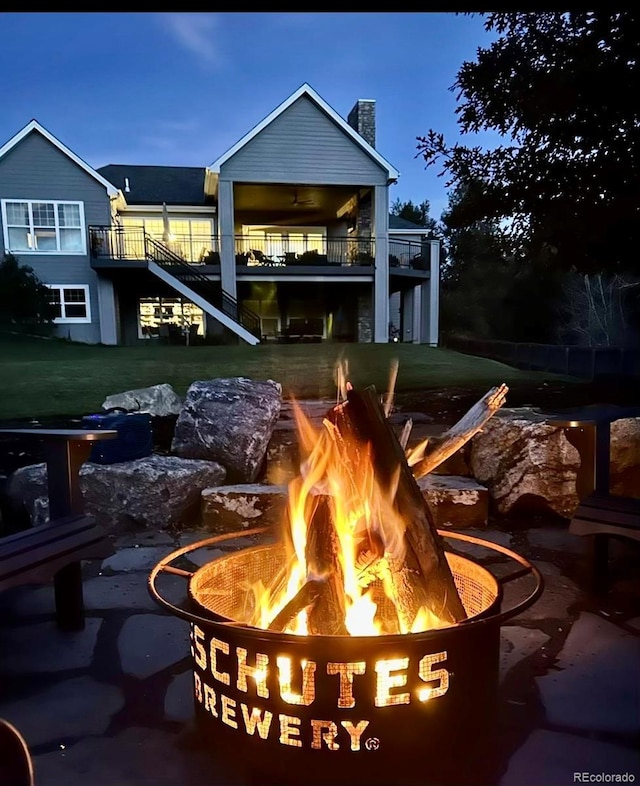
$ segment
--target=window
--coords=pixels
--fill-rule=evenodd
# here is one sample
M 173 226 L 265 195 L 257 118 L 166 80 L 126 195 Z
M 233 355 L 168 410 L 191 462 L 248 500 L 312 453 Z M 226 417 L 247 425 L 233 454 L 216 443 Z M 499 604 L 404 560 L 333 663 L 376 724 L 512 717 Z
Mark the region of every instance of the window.
M 80 285 L 48 285 L 51 291 L 51 302 L 54 304 L 56 313 L 54 320 L 55 323 L 87 323 L 91 322 L 90 304 L 89 295 L 89 286 L 82 284 Z
M 5 247 L 8 251 L 23 253 L 54 254 L 86 254 L 83 203 L 62 201 L 8 200 L 3 199 L 1 204 Z

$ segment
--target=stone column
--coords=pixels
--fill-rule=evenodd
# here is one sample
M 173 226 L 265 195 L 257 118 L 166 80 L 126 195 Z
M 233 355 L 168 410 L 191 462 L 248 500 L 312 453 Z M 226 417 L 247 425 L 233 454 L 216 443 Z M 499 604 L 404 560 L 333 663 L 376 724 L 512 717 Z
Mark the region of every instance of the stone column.
M 378 343 L 388 343 L 389 311 L 389 263 L 388 220 L 389 216 L 388 203 L 388 186 L 376 186 L 374 190 L 374 206 L 375 267 L 374 282 L 374 328 L 373 342 Z
M 233 181 L 220 180 L 218 184 L 218 221 L 220 237 L 221 279 L 222 290 L 235 299 L 237 297 L 235 251 L 234 210 Z

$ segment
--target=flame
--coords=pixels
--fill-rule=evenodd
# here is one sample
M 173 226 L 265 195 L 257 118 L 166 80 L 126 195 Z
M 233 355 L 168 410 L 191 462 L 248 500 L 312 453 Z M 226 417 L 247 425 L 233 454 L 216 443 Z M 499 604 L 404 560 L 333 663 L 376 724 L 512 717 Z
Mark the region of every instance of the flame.
M 428 608 L 421 608 L 412 623 L 408 624 L 397 611 L 390 564 L 396 564 L 403 559 L 405 525 L 394 505 L 397 477 L 384 489 L 377 480 L 369 444 L 359 441 L 345 429 L 341 430 L 332 420 L 339 420 L 342 403 L 351 388 L 348 378 L 348 365 L 342 360 L 336 367 L 338 400 L 331 419 L 325 418 L 320 429 L 311 423 L 296 401 L 292 401 L 302 458 L 300 474 L 288 484 L 288 501 L 284 540 L 287 551 L 286 567 L 266 588 L 261 581 L 252 587 L 254 611 L 250 616 L 251 624 L 266 629 L 309 581 L 326 582 L 337 579 L 323 574 L 322 566 L 310 564 L 308 535 L 315 515 L 320 515 L 321 505 L 328 512 L 337 552 L 338 572 L 345 598 L 344 625 L 349 634 L 354 636 L 373 635 L 394 631 L 408 633 L 441 626 L 442 622 Z M 283 629 L 287 632 L 302 635 L 308 634 L 308 608 L 301 608 Z M 386 398 L 386 414 L 391 410 L 397 366 L 392 371 L 390 390 Z

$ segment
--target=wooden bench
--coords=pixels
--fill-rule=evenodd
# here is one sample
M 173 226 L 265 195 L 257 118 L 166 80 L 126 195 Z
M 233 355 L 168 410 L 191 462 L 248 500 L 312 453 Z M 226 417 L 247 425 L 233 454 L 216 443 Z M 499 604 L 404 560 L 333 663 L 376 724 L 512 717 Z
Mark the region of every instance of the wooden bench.
M 610 494 L 610 423 L 617 419 L 631 417 L 640 417 L 640 408 L 599 404 L 586 407 L 571 414 L 566 413 L 548 418 L 547 423 L 564 428 L 568 441 L 579 451 L 581 462 L 576 481 L 576 487 L 579 503 L 573 514 L 569 528 L 571 534 L 590 537 L 589 559 L 591 584 L 594 590 L 601 591 L 606 587 L 608 567 L 608 546 L 610 537 L 622 537 L 640 542 L 640 499 Z
M 79 468 L 89 456 L 92 443 L 98 440 L 117 438 L 118 434 L 116 430 L 50 429 L 0 429 L 0 434 L 30 441 L 39 440 L 43 445 L 47 469 L 50 520 L 48 524 L 34 527 L 0 538 L 0 591 L 20 585 L 46 583 L 53 579 L 57 622 L 62 630 L 81 630 L 84 626 L 84 609 L 82 585 L 81 560 L 107 557 L 115 552 L 105 531 L 95 523 L 93 518 L 84 514 L 79 483 Z

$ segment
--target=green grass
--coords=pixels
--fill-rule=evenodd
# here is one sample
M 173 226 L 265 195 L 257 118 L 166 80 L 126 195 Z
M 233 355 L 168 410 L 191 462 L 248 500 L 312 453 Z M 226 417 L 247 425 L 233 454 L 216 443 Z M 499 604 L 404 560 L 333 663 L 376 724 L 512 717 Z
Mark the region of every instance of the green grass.
M 357 387 L 372 384 L 382 391 L 386 389 L 392 362 L 396 357 L 400 363 L 396 391 L 405 392 L 452 386 L 490 387 L 501 382 L 516 383 L 550 378 L 555 375 L 517 370 L 497 362 L 441 349 L 405 344 L 311 344 L 243 346 L 165 346 L 147 343 L 137 347 L 111 347 L 77 344 L 59 340 L 42 340 L 0 335 L 0 373 L 1 377 L 0 418 L 7 420 L 16 418 L 79 415 L 99 410 L 104 398 L 109 394 L 160 383 L 170 383 L 182 397 L 194 380 L 241 376 L 257 380 L 274 379 L 282 384 L 284 395 L 305 398 L 331 396 L 335 394 L 334 369 L 339 358 L 348 358 L 350 378 Z

